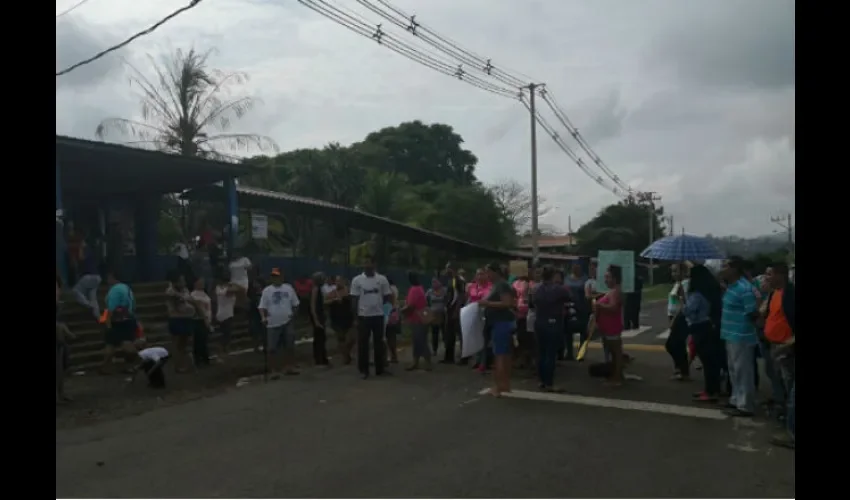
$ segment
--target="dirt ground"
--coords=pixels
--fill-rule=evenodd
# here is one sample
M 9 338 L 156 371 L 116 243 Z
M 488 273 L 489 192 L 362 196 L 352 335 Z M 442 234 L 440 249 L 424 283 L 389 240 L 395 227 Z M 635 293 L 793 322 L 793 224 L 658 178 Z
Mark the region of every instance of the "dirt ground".
M 167 388 L 158 390 L 149 388 L 144 374 L 139 373 L 133 382 L 129 382 L 131 375 L 120 372 L 123 365 L 115 364 L 115 374 L 103 375 L 94 370 L 68 373 L 65 384 L 66 392 L 74 401 L 56 407 L 56 429 L 89 425 L 101 421 L 123 418 L 140 414 L 159 408 L 217 395 L 249 383 L 263 383 L 265 362 L 261 353 L 247 352 L 236 355 L 228 356 L 224 362 L 214 361 L 212 365 L 187 374 L 176 374 L 172 363 L 165 366 Z M 307 341 L 297 347 L 297 359 L 301 370 L 324 369 L 313 366 L 311 344 Z M 332 364 L 341 364 L 335 340 L 329 339 L 328 348 Z M 405 339 L 400 339 L 399 353 L 404 350 Z

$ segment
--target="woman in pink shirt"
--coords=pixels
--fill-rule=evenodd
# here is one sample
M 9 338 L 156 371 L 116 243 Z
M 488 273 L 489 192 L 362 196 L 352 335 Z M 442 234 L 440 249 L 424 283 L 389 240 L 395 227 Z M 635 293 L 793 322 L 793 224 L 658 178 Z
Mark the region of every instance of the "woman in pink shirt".
M 596 323 L 596 327 L 599 332 L 603 342 L 603 346 L 611 353 L 612 369 L 608 382 L 613 385 L 621 385 L 623 381 L 623 354 L 622 337 L 623 325 L 621 288 L 622 278 L 622 267 L 611 264 L 605 275 L 605 283 L 609 290 L 604 296 L 597 299 L 594 305 L 594 311 Z
M 418 369 L 420 357 L 424 359 L 426 372 L 431 370 L 431 353 L 428 344 L 427 333 L 428 325 L 424 323 L 430 317 L 425 290 L 420 284 L 418 276 L 414 273 L 409 273 L 408 278 L 411 285 L 406 296 L 405 305 L 400 311 L 411 328 L 413 344 L 413 363 L 405 370 L 410 371 Z
M 468 285 L 467 290 L 468 303 L 475 303 L 486 299 L 491 290 L 491 285 L 486 272 L 482 269 L 477 269 L 474 281 Z M 476 360 L 473 369 L 485 374 L 488 359 L 487 352 L 487 346 L 476 355 Z
M 491 286 L 483 269 L 478 269 L 476 272 L 474 281 L 467 286 L 467 293 L 468 303 L 474 303 L 485 299 L 488 294 L 489 294 Z
M 516 367 L 520 369 L 530 367 L 532 363 L 534 348 L 534 333 L 529 334 L 527 327 L 528 303 L 529 292 L 533 284 L 528 277 L 518 277 L 518 279 L 511 284 L 517 298 L 516 305 L 516 333 L 518 345 L 516 351 L 515 357 Z

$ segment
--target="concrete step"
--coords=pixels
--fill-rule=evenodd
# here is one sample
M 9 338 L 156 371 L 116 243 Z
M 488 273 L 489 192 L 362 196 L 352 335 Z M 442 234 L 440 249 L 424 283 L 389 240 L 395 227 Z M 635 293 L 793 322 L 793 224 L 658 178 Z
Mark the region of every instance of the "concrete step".
M 77 323 L 81 323 L 93 321 L 93 314 L 90 310 L 76 304 L 73 305 L 77 307 L 68 307 L 64 303 L 60 309 L 60 319 L 68 324 Z M 136 314 L 141 317 L 144 316 L 149 316 L 153 314 L 167 314 L 167 309 L 165 303 L 160 301 L 148 301 L 144 302 L 137 302 L 136 307 Z M 106 304 L 100 304 L 102 308 Z

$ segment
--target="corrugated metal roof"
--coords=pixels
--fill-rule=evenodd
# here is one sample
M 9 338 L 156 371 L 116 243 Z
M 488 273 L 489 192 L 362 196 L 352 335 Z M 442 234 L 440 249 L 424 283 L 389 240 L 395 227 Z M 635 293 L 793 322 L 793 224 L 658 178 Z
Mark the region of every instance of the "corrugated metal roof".
M 108 143 L 56 135 L 56 162 L 60 172 L 60 180 L 63 192 L 112 196 L 118 196 L 131 193 L 158 193 L 177 192 L 229 178 L 247 174 L 256 170 L 253 166 L 190 157 Z
M 521 257 L 514 251 L 492 249 L 429 230 L 416 227 L 363 211 L 355 208 L 347 207 L 321 200 L 287 193 L 246 186 L 237 186 L 237 193 L 247 199 L 240 201 L 240 208 L 251 209 L 264 209 L 286 215 L 293 212 L 300 215 L 331 218 L 354 228 L 370 232 L 389 235 L 409 242 L 430 246 L 449 246 L 456 252 L 484 257 L 496 257 L 500 258 Z M 187 192 L 182 196 L 187 199 L 212 200 L 223 200 L 223 188 L 219 186 L 206 186 Z M 279 207 L 261 206 L 250 202 L 251 197 L 257 200 L 270 200 L 279 201 L 284 205 Z
M 538 244 L 539 248 L 567 246 L 575 245 L 576 243 L 574 235 L 564 235 L 562 236 L 540 236 L 538 239 Z M 524 249 L 531 248 L 532 244 L 530 238 L 524 238 L 520 244 L 519 247 Z

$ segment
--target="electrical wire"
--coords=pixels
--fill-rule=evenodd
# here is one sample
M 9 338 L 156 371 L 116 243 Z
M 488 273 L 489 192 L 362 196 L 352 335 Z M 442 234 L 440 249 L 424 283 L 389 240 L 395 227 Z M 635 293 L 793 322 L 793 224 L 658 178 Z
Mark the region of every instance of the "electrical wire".
M 334 21 L 350 29 L 355 26 L 357 33 L 370 38 L 398 53 L 412 60 L 449 76 L 457 78 L 481 89 L 503 97 L 518 98 L 519 92 L 497 86 L 473 75 L 469 75 L 460 67 L 456 67 L 449 63 L 422 52 L 422 51 L 396 38 L 391 34 L 384 31 L 379 23 L 373 32 L 372 26 L 356 14 L 343 8 L 331 4 L 325 0 L 305 0 L 309 7 L 318 7 L 321 14 L 326 16 L 330 15 Z
M 563 139 L 556 131 L 554 127 L 543 117 L 539 110 L 535 110 L 535 120 L 559 148 L 589 177 L 602 187 L 619 197 L 625 197 L 626 193 L 620 187 L 610 185 L 603 176 L 594 173 L 588 166 Z M 519 99 L 530 113 L 531 109 L 529 102 L 524 95 Z
M 421 29 L 414 16 L 410 18 L 398 18 L 399 14 L 393 15 L 366 0 L 355 0 L 360 4 L 384 19 L 409 32 L 429 45 L 450 57 L 502 83 L 512 87 L 520 88 L 530 83 L 503 73 L 493 66 L 490 60 L 482 59 L 441 43 L 434 39 Z
M 332 4 L 326 0 L 298 0 L 301 4 L 328 19 L 362 36 L 373 40 L 391 50 L 442 74 L 456 78 L 471 85 L 499 96 L 518 100 L 520 92 L 494 84 L 465 72 L 462 67 L 455 67 L 448 63 L 432 56 L 400 40 L 383 30 L 381 24 L 374 27 L 354 14 Z
M 122 42 L 104 50 L 87 59 L 78 62 L 56 73 L 56 76 L 59 77 L 69 73 L 81 67 L 89 64 L 103 57 L 128 45 L 137 39 L 151 33 L 161 26 L 177 16 L 197 6 L 203 0 L 191 0 L 189 4 L 176 10 L 148 28 L 133 35 Z
M 534 81 L 526 75 L 516 76 L 493 66 L 490 60 L 464 49 L 451 40 L 416 22 L 415 16 L 408 16 L 385 0 L 378 0 L 388 11 L 366 0 L 355 0 L 362 6 L 398 28 L 402 29 L 461 64 L 456 67 L 438 54 L 408 44 L 384 30 L 381 24 L 373 25 L 355 12 L 332 4 L 327 0 L 298 0 L 306 7 L 362 36 L 367 37 L 410 59 L 445 75 L 455 77 L 477 87 L 503 97 L 518 98 L 530 112 L 530 106 L 522 92 L 527 87 L 521 77 Z M 555 143 L 581 170 L 598 184 L 618 196 L 623 197 L 630 189 L 601 159 L 590 147 L 557 103 L 553 95 L 544 87 L 540 87 L 539 94 L 558 120 L 565 128 L 604 176 L 595 173 L 587 162 L 576 153 L 556 131 L 554 127 L 536 110 L 535 119 Z M 512 88 L 492 83 L 463 71 L 465 65 Z
M 404 27 L 407 31 L 449 56 L 461 62 L 480 70 L 485 69 L 488 74 L 507 83 L 512 83 L 521 87 L 526 86 L 528 82 L 536 81 L 521 73 L 513 71 L 520 76 L 513 75 L 509 72 L 492 66 L 491 60 L 463 48 L 456 42 L 435 32 L 426 26 L 416 21 L 415 16 L 411 16 L 394 6 L 387 0 L 375 0 L 398 17 L 395 17 L 367 0 L 356 0 L 356 1 L 400 27 Z M 540 88 L 540 96 L 553 112 L 560 123 L 565 127 L 584 153 L 588 155 L 597 168 L 621 190 L 629 191 L 630 187 L 615 173 L 609 168 L 601 158 L 590 146 L 559 105 L 551 91 L 545 88 Z
M 91 0 L 81 0 L 65 10 L 60 13 L 56 15 L 56 19 L 58 19 L 72 12 L 85 4 Z
M 523 73 L 516 71 L 510 71 L 492 65 L 490 59 L 463 48 L 456 42 L 436 32 L 427 26 L 415 20 L 415 15 L 409 15 L 386 0 L 376 0 L 382 5 L 401 18 L 404 19 L 410 23 L 408 29 L 412 34 L 421 38 L 431 44 L 441 43 L 455 52 L 461 54 L 465 57 L 477 62 L 481 67 L 488 68 L 490 73 L 496 74 L 512 80 L 518 86 L 524 86 L 530 83 L 538 81 Z M 518 75 L 514 77 L 511 73 Z
M 590 158 L 603 173 L 620 188 L 628 191 L 631 188 L 619 178 L 602 160 L 595 152 L 562 110 L 555 99 L 551 92 L 544 88 L 540 93 L 541 98 L 547 105 L 559 121 L 568 131 L 579 146 Z

